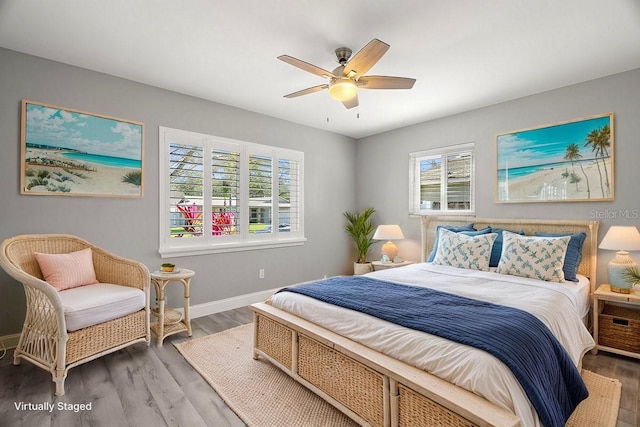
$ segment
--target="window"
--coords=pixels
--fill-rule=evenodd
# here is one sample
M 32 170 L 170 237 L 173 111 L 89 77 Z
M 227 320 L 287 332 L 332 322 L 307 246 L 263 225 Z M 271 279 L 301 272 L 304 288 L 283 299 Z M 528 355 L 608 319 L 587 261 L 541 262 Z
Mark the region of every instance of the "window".
M 456 214 L 469 214 L 474 212 L 474 143 L 468 143 L 449 147 L 410 153 L 410 163 L 409 167 L 410 179 L 410 213 L 420 215 L 455 213 Z
M 160 253 L 164 256 L 186 255 L 255 249 L 303 244 L 303 153 L 296 151 L 168 128 L 160 127 Z

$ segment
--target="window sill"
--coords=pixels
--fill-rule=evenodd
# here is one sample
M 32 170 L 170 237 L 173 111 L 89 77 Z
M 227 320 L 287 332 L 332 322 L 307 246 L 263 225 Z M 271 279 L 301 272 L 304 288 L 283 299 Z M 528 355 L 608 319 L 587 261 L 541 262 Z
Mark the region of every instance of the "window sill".
M 419 218 L 427 216 L 475 216 L 475 211 L 433 211 L 429 212 L 421 212 L 417 213 L 415 212 L 409 213 L 409 218 Z
M 275 241 L 243 243 L 242 244 L 236 243 L 224 245 L 206 246 L 163 247 L 158 250 L 162 258 L 167 258 L 189 256 L 223 253 L 279 248 L 285 247 L 300 246 L 304 245 L 306 238 L 299 238 L 297 239 Z

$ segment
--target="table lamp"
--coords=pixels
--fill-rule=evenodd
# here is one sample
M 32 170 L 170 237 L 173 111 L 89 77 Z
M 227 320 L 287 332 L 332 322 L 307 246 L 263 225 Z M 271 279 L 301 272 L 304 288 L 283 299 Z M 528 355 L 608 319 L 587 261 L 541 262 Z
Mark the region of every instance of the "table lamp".
M 629 268 L 637 267 L 638 265 L 629 255 L 629 251 L 636 251 L 640 250 L 640 234 L 635 226 L 611 226 L 604 237 L 599 246 L 600 249 L 617 250 L 616 255 L 608 264 L 608 279 L 612 291 L 625 294 L 629 292 L 633 284 L 624 279 L 623 272 Z
M 381 249 L 381 253 L 383 256 L 386 255 L 390 261 L 394 261 L 398 255 L 398 251 L 397 246 L 390 240 L 394 240 L 405 239 L 401 229 L 398 225 L 379 225 L 376 230 L 372 238 L 374 240 L 387 240 L 387 242 L 383 245 Z

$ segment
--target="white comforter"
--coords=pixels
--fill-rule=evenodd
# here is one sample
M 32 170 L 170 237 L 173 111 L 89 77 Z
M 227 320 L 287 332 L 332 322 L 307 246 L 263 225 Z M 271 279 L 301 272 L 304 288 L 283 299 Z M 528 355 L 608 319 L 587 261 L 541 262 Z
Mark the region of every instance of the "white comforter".
M 425 370 L 439 377 L 475 393 L 500 406 L 510 410 L 520 417 L 524 426 L 540 426 L 536 413 L 518 382 L 509 369 L 495 357 L 483 351 L 428 334 L 396 325 L 371 316 L 335 306 L 301 295 L 289 292 L 274 294 L 270 301 L 273 306 L 290 312 L 383 353 Z M 388 269 L 368 274 L 371 278 L 412 285 L 428 287 L 468 297 L 526 310 L 537 317 L 546 324 L 565 348 L 579 369 L 583 355 L 594 346 L 594 341 L 581 320 L 589 304 L 582 286 L 569 281 L 564 284 L 551 283 L 490 272 L 484 272 L 423 263 L 395 269 Z

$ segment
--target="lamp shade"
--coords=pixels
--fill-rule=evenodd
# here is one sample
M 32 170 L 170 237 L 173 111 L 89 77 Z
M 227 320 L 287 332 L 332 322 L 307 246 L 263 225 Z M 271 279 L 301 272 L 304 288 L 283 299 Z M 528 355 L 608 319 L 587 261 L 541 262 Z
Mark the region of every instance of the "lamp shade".
M 373 236 L 373 240 L 394 240 L 405 239 L 401 229 L 398 225 L 379 225 L 376 230 Z
M 604 237 L 599 246 L 600 249 L 614 250 L 619 251 L 636 251 L 640 250 L 640 233 L 635 226 L 611 226 Z

